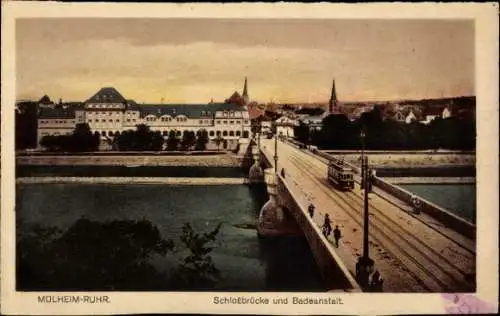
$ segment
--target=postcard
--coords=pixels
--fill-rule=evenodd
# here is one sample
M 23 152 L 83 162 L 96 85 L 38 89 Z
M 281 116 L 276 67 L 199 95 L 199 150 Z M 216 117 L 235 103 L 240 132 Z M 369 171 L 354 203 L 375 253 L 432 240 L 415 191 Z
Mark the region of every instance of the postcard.
M 245 3 L 225 4 L 53 3 L 16 1 L 2 3 L 1 264 L 1 313 L 8 315 L 65 315 L 157 313 L 339 315 L 495 313 L 498 304 L 498 3 L 359 4 Z

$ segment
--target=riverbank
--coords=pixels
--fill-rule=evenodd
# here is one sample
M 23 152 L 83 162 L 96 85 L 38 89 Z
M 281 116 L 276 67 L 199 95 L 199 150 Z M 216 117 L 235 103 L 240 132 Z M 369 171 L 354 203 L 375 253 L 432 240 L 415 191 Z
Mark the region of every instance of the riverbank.
M 16 179 L 16 183 L 23 184 L 52 184 L 69 183 L 92 184 L 157 184 L 180 185 L 217 185 L 240 184 L 247 184 L 247 178 L 224 178 L 204 177 L 200 178 L 192 177 L 22 177 Z
M 472 153 L 466 153 L 462 154 L 456 153 L 436 153 L 386 153 L 385 154 L 379 153 L 367 153 L 370 165 L 386 167 L 411 167 L 444 166 L 454 165 L 455 166 L 475 166 L 476 162 L 476 155 Z M 351 154 L 346 154 L 334 153 L 328 152 L 332 155 L 339 155 L 343 156 L 345 160 L 356 165 L 360 164 L 361 153 Z
M 383 179 L 393 184 L 452 184 L 476 184 L 476 178 L 472 177 L 388 177 Z
M 211 167 L 240 167 L 244 157 L 231 153 L 211 155 L 177 155 L 173 156 L 161 155 L 135 155 L 131 156 L 127 155 L 99 156 L 94 155 L 68 156 L 51 155 L 37 156 L 20 156 L 16 157 L 16 164 L 21 166 L 26 165 L 71 165 L 75 166 L 79 165 L 122 166 L 132 167 L 139 166 L 188 166 Z

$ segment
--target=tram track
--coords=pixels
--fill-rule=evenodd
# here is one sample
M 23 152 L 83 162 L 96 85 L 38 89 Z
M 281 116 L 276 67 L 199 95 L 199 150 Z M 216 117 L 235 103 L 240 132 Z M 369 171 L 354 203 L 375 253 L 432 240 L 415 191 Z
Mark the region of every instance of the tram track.
M 387 247 L 387 244 L 391 244 L 393 249 L 388 251 L 395 255 L 395 252 L 402 253 L 407 260 L 401 260 L 400 256 L 394 256 L 399 262 L 407 268 L 406 270 L 422 285 L 429 290 L 451 290 L 450 285 L 457 285 L 462 288 L 465 284 L 463 282 L 463 278 L 458 277 L 453 273 L 439 265 L 433 256 L 450 265 L 452 270 L 457 268 L 447 260 L 442 260 L 443 256 L 437 256 L 433 249 L 424 244 L 416 246 L 406 239 L 410 232 L 401 233 L 401 230 L 395 229 L 379 218 L 375 217 L 371 221 L 373 227 L 375 231 L 373 234 L 378 243 Z M 359 203 L 346 198 L 334 190 L 330 190 L 326 189 L 325 184 L 318 180 L 315 176 L 309 173 L 314 172 L 316 175 L 321 172 L 320 179 L 323 175 L 321 171 L 318 172 L 319 167 L 293 156 L 289 156 L 291 162 L 300 170 L 305 172 L 319 187 L 325 194 L 337 201 L 340 199 L 347 207 L 337 203 L 358 225 L 362 227 L 362 214 L 361 210 L 353 206 L 351 202 L 355 202 L 359 207 Z M 415 273 L 408 265 L 416 267 L 423 275 L 433 280 L 434 286 L 430 287 L 426 282 L 423 282 L 421 273 Z M 401 226 L 391 219 L 396 227 Z M 422 259 L 425 259 L 426 264 L 421 263 Z M 458 271 L 459 275 L 463 275 L 462 271 Z M 382 244 L 380 240 L 387 240 Z M 388 235 L 387 230 L 393 233 Z M 431 270 L 429 267 L 435 267 Z
M 456 245 L 457 246 L 464 250 L 471 255 L 475 257 L 476 253 L 475 247 L 459 241 L 450 236 L 449 233 L 447 233 L 438 229 L 424 220 L 415 216 L 411 216 L 417 220 L 424 225 L 426 225 L 437 233 Z M 318 162 L 327 166 L 328 166 L 329 160 L 321 156 L 312 153 L 308 151 L 300 151 L 300 153 L 304 154 L 313 158 Z M 374 193 L 383 199 L 394 205 L 399 208 L 399 206 L 382 195 L 376 192 L 376 191 L 381 189 L 374 187 Z M 354 178 L 355 181 L 359 186 L 361 182 L 360 175 L 355 175 Z M 293 148 L 297 148 L 293 145 L 287 142 L 287 145 Z M 406 211 L 403 213 L 408 214 Z M 330 157 L 335 157 L 334 155 Z
M 388 216 L 385 212 L 378 207 L 371 205 L 370 207 L 370 211 L 377 220 L 381 222 L 382 227 L 388 228 L 393 233 L 399 236 L 409 244 L 413 246 L 414 249 L 427 259 L 434 262 L 436 258 L 445 263 L 444 265 L 439 265 L 441 271 L 451 279 L 462 287 L 467 287 L 468 283 L 464 281 L 463 277 L 470 274 L 454 264 L 444 256 L 434 249 L 432 245 L 428 245 L 418 238 L 406 228 L 396 221 Z M 364 203 L 363 198 L 352 192 L 346 192 L 346 196 L 351 197 L 348 202 L 339 192 L 332 190 L 332 192 L 349 205 L 353 202 L 358 206 L 360 210 L 363 209 Z M 303 162 L 310 168 L 314 166 L 309 162 Z M 327 180 L 326 179 L 324 184 L 328 185 Z M 410 240 L 414 241 L 413 244 Z
M 433 227 L 418 217 L 413 216 L 411 217 L 415 219 L 422 224 L 432 229 L 432 231 L 437 233 L 446 239 L 454 245 L 462 249 L 466 253 L 461 253 L 462 256 L 475 257 L 476 251 L 458 241 L 452 238 L 448 235 Z M 370 207 L 376 210 L 383 216 L 396 225 L 397 225 L 396 221 L 388 216 L 384 211 L 374 205 Z M 363 201 L 364 197 L 359 195 L 353 191 L 347 193 L 353 196 L 359 205 L 363 206 Z M 409 234 L 409 236 L 417 240 L 417 242 L 424 244 L 420 239 L 418 239 L 411 233 L 407 229 L 403 229 Z M 439 253 L 435 253 L 441 257 L 450 264 L 452 263 Z M 464 274 L 469 274 L 463 270 L 463 269 L 456 267 Z M 315 163 L 315 167 L 319 170 L 318 163 Z M 387 198 L 381 197 L 383 199 L 387 201 Z M 312 166 L 312 161 L 308 163 Z M 324 164 L 325 162 L 321 161 L 320 163 Z M 394 205 L 396 205 L 389 201 L 388 202 Z M 404 214 L 409 215 L 406 211 Z M 379 196 L 376 192 L 375 195 Z M 357 181 L 359 185 L 360 182 Z M 325 167 L 328 168 L 328 165 Z M 431 245 L 428 246 L 431 247 Z
M 411 262 L 403 262 L 400 256 L 396 255 L 395 251 L 386 248 L 386 252 L 390 253 L 395 260 L 397 260 L 400 265 L 405 267 L 405 269 L 410 276 L 421 286 L 427 290 L 433 292 L 437 292 L 447 285 L 440 281 L 441 280 L 434 277 L 432 273 L 430 275 L 434 281 L 432 285 L 429 285 L 428 279 L 424 282 L 424 278 L 416 273 L 414 268 L 410 267 L 412 264 L 425 271 L 428 275 L 430 272 L 411 256 L 409 258 Z M 363 221 L 357 213 L 353 215 L 351 211 L 344 206 L 337 203 L 337 204 L 359 227 L 363 227 Z M 373 234 L 373 231 L 371 239 L 377 243 L 377 244 L 386 246 L 386 243 L 382 240 L 386 240 L 390 243 L 394 243 L 388 235 L 382 232 L 382 236 Z M 322 183 L 313 177 L 309 177 L 318 185 L 319 189 L 331 198 L 336 200 L 331 192 L 322 188 Z M 292 163 L 301 171 L 310 172 L 303 167 L 297 165 L 297 161 Z M 396 248 L 400 248 L 397 244 L 393 244 Z
M 450 233 L 446 233 L 438 229 L 424 220 L 416 216 L 411 216 L 417 220 L 424 225 L 426 225 L 437 233 L 465 251 L 470 255 L 475 256 L 476 252 L 474 247 L 455 239 L 448 234 Z M 374 186 L 374 193 L 381 198 L 394 205 L 400 209 L 400 207 L 396 203 L 385 197 L 377 192 L 377 190 L 382 190 Z M 360 187 L 361 183 L 361 175 L 355 175 L 354 178 L 355 181 Z M 328 160 L 324 159 L 325 158 L 319 157 L 322 159 L 318 159 L 322 163 L 328 165 Z M 406 211 L 404 211 L 405 214 L 410 214 Z

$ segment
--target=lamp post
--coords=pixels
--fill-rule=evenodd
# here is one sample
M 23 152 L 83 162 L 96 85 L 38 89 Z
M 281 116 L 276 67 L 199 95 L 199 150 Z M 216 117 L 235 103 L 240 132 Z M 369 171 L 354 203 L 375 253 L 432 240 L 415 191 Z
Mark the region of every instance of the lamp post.
M 365 162 L 364 151 L 364 144 L 365 136 L 366 136 L 363 130 L 362 130 L 360 135 L 362 148 L 361 157 L 361 188 L 362 190 L 365 186 L 365 182 L 364 184 L 365 178 L 365 170 L 364 166 Z
M 368 157 L 365 157 L 364 152 L 364 141 L 365 135 L 363 131 L 362 131 L 360 136 L 362 141 L 362 187 L 364 190 L 364 216 L 363 239 L 363 256 L 359 258 L 356 267 L 356 277 L 358 281 L 363 288 L 369 288 L 369 278 L 370 274 L 374 271 L 374 262 L 369 256 L 369 217 L 368 196 L 369 188 L 368 181 L 370 181 L 369 177 L 368 164 Z
M 276 132 L 275 137 L 274 155 L 275 169 L 275 173 L 277 176 L 278 172 L 278 164 L 277 166 L 278 160 L 278 152 L 277 154 L 278 146 L 278 136 Z M 277 132 L 277 129 L 276 130 Z
M 313 129 L 310 123 L 309 128 L 308 143 L 308 149 L 310 149 L 312 145 L 312 133 Z

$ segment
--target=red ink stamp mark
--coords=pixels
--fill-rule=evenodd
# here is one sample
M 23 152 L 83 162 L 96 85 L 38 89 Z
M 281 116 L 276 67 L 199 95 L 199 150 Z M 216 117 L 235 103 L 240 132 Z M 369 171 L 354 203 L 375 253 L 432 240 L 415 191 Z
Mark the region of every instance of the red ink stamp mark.
M 497 311 L 494 305 L 477 298 L 475 295 L 471 294 L 457 293 L 458 294 L 449 293 L 441 294 L 445 300 L 445 307 L 446 313 L 451 314 L 479 314 L 486 313 L 484 314 L 494 313 Z

